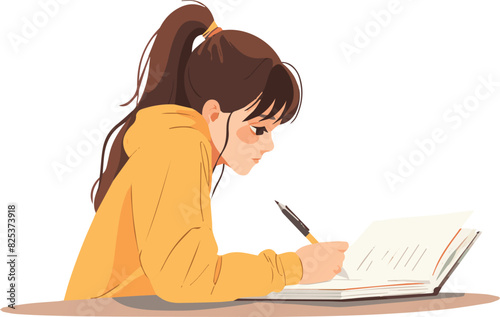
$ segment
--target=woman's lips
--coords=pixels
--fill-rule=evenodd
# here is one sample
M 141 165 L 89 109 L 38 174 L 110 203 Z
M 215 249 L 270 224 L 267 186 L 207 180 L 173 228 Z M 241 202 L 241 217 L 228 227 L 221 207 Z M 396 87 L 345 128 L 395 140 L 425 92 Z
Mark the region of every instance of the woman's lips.
M 253 159 L 255 163 L 258 163 L 260 159 L 261 158 L 252 158 L 252 161 Z

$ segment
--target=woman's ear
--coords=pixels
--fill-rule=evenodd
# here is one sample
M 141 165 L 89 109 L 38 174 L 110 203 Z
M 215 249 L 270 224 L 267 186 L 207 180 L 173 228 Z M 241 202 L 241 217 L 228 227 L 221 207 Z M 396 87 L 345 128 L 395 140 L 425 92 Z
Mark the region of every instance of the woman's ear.
M 221 111 L 219 103 L 215 100 L 213 99 L 209 99 L 211 100 L 206 101 L 202 109 L 202 116 L 204 117 L 208 124 L 212 123 L 213 122 L 218 118 Z

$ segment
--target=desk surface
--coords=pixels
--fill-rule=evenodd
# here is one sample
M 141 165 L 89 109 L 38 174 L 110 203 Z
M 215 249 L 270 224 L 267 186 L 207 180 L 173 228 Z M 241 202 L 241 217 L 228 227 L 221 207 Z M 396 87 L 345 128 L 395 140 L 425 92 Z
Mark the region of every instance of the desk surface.
M 167 302 L 156 296 L 141 296 L 78 300 L 36 303 L 17 305 L 15 310 L 4 306 L 1 311 L 17 314 L 79 316 L 83 315 L 116 316 L 262 316 L 327 316 L 350 315 L 401 313 L 437 310 L 464 307 L 494 302 L 500 298 L 496 296 L 483 294 L 442 293 L 436 296 L 377 300 L 349 301 L 255 301 L 239 300 L 230 302 L 208 303 L 175 303 Z

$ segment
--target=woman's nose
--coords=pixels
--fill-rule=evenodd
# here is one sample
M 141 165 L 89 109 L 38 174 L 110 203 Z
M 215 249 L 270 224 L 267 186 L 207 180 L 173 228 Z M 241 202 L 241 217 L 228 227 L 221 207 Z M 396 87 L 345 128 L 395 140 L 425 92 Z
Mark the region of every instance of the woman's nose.
M 271 133 L 265 133 L 266 135 L 261 138 L 261 152 L 264 153 L 273 150 L 274 146 L 274 142 L 273 142 Z

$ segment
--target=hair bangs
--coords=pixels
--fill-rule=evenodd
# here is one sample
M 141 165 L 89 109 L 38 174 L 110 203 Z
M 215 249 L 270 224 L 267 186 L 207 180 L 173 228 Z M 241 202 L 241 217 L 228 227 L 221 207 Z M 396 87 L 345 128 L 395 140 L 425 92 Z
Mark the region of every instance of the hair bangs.
M 288 121 L 298 112 L 300 97 L 300 92 L 297 84 L 293 76 L 286 67 L 281 64 L 278 64 L 273 67 L 269 75 L 265 86 L 260 96 L 250 107 L 251 107 L 258 102 L 257 108 L 243 120 L 246 121 L 261 115 L 272 106 L 271 111 L 260 120 L 260 121 L 272 118 L 284 107 L 282 114 L 274 120 L 277 121 L 282 120 L 281 124 Z

